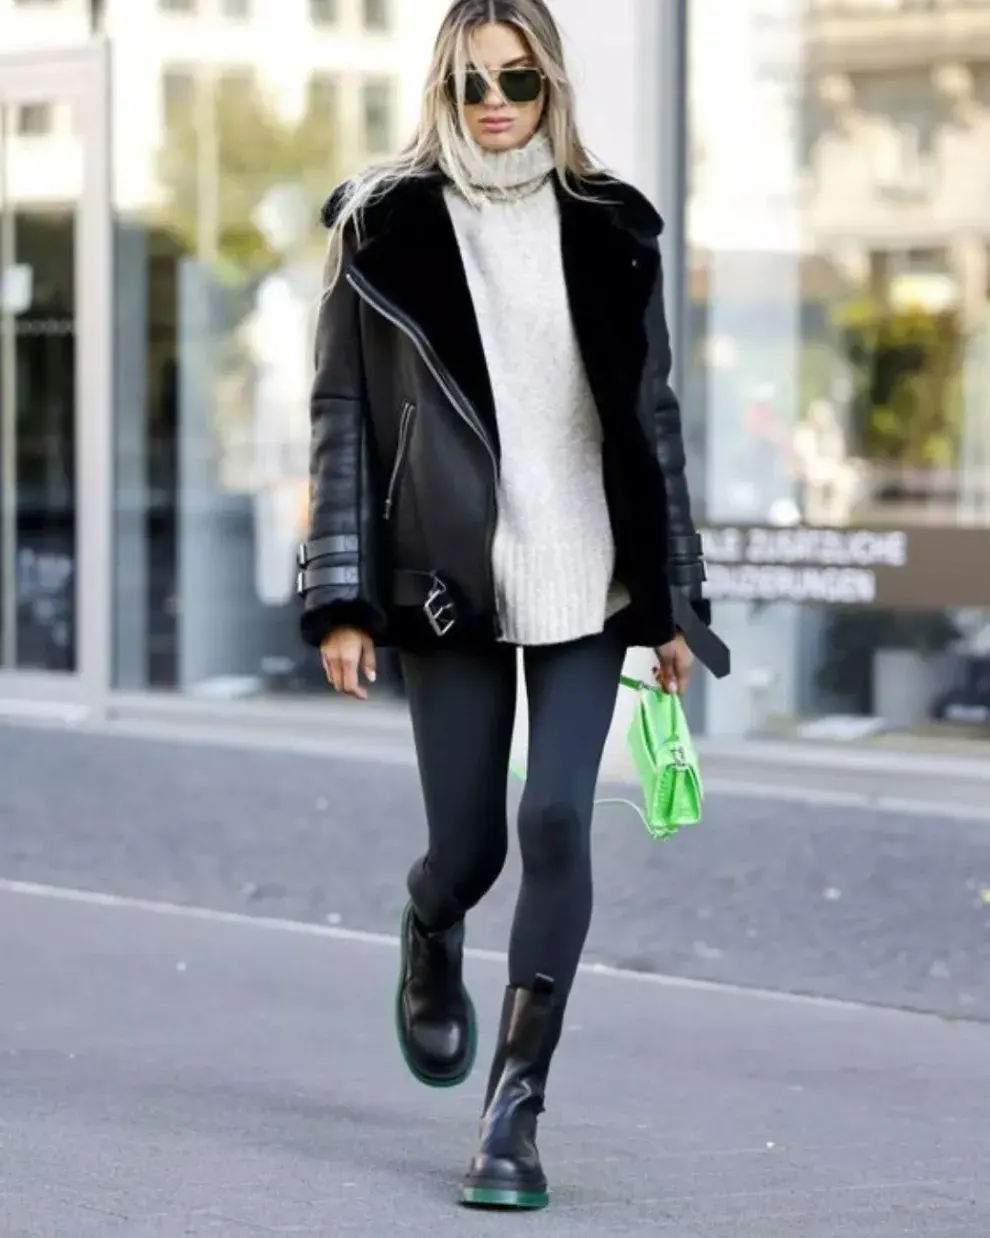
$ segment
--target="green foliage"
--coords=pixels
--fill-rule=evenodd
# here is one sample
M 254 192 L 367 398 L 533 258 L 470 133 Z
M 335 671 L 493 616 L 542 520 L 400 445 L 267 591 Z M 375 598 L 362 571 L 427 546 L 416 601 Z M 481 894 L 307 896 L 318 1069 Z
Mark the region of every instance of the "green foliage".
M 961 349 L 959 326 L 952 313 L 933 314 L 922 309 L 894 310 L 865 298 L 842 306 L 836 317 L 855 384 L 853 411 L 855 450 L 872 461 L 919 467 L 951 466 L 957 460 L 961 417 L 961 395 L 960 391 Z
M 183 250 L 196 249 L 198 213 L 205 190 L 216 195 L 218 275 L 235 281 L 247 272 L 261 273 L 272 265 L 275 257 L 252 218 L 258 205 L 273 186 L 284 183 L 300 185 L 313 204 L 314 238 L 319 205 L 337 174 L 338 154 L 334 118 L 310 109 L 298 124 L 286 120 L 252 84 L 202 80 L 185 107 L 170 119 L 164 148 L 160 153 L 160 174 L 166 191 L 162 223 Z

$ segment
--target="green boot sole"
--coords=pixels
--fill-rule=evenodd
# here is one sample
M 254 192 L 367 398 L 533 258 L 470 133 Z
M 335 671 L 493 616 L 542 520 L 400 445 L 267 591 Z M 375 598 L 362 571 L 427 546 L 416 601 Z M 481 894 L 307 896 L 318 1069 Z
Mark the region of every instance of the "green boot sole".
M 411 902 L 404 908 L 400 924 L 400 959 L 399 978 L 395 997 L 394 1010 L 395 1027 L 401 1054 L 409 1071 L 416 1080 L 425 1086 L 441 1089 L 456 1087 L 464 1083 L 473 1071 L 477 1052 L 477 1020 L 473 1003 L 467 990 L 463 989 L 467 1010 L 468 1032 L 468 1044 L 464 1067 L 456 1074 L 451 1076 L 435 1076 L 423 1072 L 412 1058 L 407 1045 L 404 1030 L 402 999 L 407 962 L 407 950 L 408 922 L 413 913 Z
M 461 1189 L 460 1202 L 465 1207 L 519 1210 L 538 1210 L 546 1208 L 549 1203 L 549 1191 L 516 1190 L 505 1188 L 495 1188 L 466 1186 Z

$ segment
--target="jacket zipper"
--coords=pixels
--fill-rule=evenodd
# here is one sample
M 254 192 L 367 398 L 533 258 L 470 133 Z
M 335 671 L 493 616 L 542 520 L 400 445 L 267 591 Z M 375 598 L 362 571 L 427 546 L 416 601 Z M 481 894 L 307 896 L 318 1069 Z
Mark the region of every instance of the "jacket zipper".
M 456 412 L 482 443 L 489 457 L 492 469 L 493 495 L 497 493 L 499 470 L 496 452 L 476 411 L 461 393 L 417 323 L 385 297 L 358 272 L 351 268 L 345 274 L 346 281 L 362 300 L 408 337 L 415 347 L 422 360 Z M 492 554 L 497 514 L 497 510 L 490 513 L 487 534 L 487 565 L 490 589 L 497 620 L 498 636 L 502 635 L 503 627 L 492 561 Z
M 390 519 L 398 483 L 400 477 L 406 454 L 413 417 L 415 410 L 415 405 L 407 401 L 403 406 L 400 422 L 398 444 L 395 460 L 389 481 L 383 514 L 386 521 Z

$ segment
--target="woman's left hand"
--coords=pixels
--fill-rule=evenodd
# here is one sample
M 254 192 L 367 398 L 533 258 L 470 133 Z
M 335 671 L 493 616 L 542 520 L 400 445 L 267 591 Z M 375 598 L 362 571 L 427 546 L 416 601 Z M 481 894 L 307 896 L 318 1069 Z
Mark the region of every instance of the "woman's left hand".
M 653 672 L 656 683 L 667 693 L 680 695 L 686 692 L 694 662 L 694 655 L 679 632 L 675 639 L 657 649 L 658 665 Z

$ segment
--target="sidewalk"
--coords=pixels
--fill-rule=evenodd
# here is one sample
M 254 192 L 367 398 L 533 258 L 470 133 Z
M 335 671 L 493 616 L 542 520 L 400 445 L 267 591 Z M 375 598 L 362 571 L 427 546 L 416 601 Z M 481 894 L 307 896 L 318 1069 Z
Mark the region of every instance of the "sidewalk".
M 990 758 L 984 744 L 910 741 L 902 748 L 877 740 L 854 742 L 700 738 L 698 742 L 707 787 L 715 792 L 778 797 L 853 807 L 879 808 L 923 816 L 934 813 L 990 822 Z M 177 697 L 154 701 L 136 697 L 117 704 L 111 718 L 93 723 L 78 718 L 69 724 L 106 733 L 157 735 L 162 738 L 198 737 L 279 748 L 290 751 L 346 756 L 361 754 L 398 764 L 414 764 L 411 727 L 405 703 L 393 697 L 382 696 L 362 704 L 332 697 L 207 704 Z M 633 700 L 632 694 L 623 693 L 602 762 L 602 779 L 614 782 L 634 782 L 636 775 L 625 741 L 625 720 Z M 526 738 L 525 701 L 520 699 L 513 755 L 524 758 Z M 62 727 L 58 714 L 41 714 L 28 721 Z
M 493 1237 L 531 1233 L 564 1238 L 670 1234 L 674 1238 L 982 1238 L 990 1231 L 990 1185 L 985 1168 L 990 1029 L 920 1016 L 600 975 L 582 975 L 552 1080 L 542 1145 L 555 1196 L 549 1213 L 527 1218 L 461 1213 L 452 1201 L 474 1140 L 485 1063 L 504 973 L 502 962 L 473 958 L 468 971 L 483 1023 L 480 1067 L 465 1087 L 449 1094 L 422 1089 L 405 1074 L 393 1041 L 390 1012 L 397 955 L 393 947 L 306 926 L 285 927 L 6 892 L 0 894 L 0 981 L 5 1013 L 0 1045 L 1 1231 L 5 1238 L 237 1238 L 250 1235 Z

